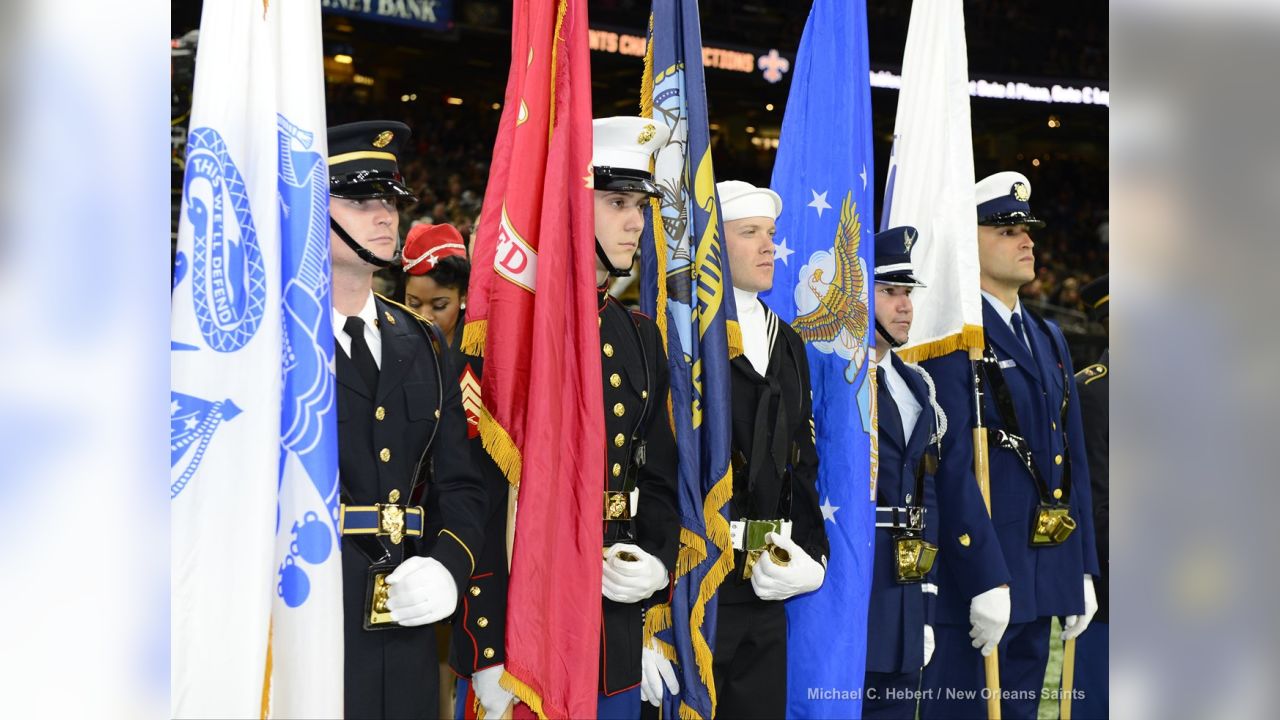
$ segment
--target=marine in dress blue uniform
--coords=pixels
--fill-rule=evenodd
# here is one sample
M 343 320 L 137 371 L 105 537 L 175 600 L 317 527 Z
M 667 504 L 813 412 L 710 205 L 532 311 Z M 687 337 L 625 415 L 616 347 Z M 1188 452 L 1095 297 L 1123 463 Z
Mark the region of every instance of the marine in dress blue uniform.
M 983 422 L 988 429 L 992 521 L 1009 575 L 1010 622 L 999 643 L 1002 713 L 1005 718 L 1036 718 L 1048 658 L 1050 617 L 1063 617 L 1066 635 L 1075 636 L 1087 626 L 1096 608 L 1092 578 L 1099 573 L 1095 544 L 1089 474 L 1076 384 L 1065 339 L 1057 326 L 1034 315 L 1018 302 L 1018 288 L 1035 277 L 1033 245 L 1028 230 L 1044 226 L 1030 211 L 1030 182 L 1018 172 L 1000 172 L 977 183 L 976 191 L 986 356 L 981 372 Z M 925 670 L 921 718 L 980 717 L 985 716 L 983 664 L 963 625 L 968 608 L 951 572 L 939 574 L 937 646 L 934 662 Z M 961 352 L 924 362 L 936 383 L 940 403 L 955 427 L 973 428 L 973 383 L 969 361 Z M 946 454 L 972 467 L 972 444 L 958 437 Z M 946 568 L 949 538 L 944 522 L 940 560 Z
M 437 327 L 404 307 L 372 292 L 372 273 L 396 262 L 396 197 L 411 197 L 398 172 L 397 154 L 410 129 L 395 122 L 364 122 L 329 128 L 331 253 L 333 259 L 335 352 L 344 597 L 345 675 L 345 716 L 351 718 L 425 718 L 437 715 L 438 662 L 432 624 L 451 615 L 481 547 L 485 495 L 467 436 L 454 362 Z
M 674 437 L 665 411 L 669 390 L 669 367 L 658 327 L 651 318 L 629 310 L 607 293 L 613 278 L 627 276 L 644 222 L 642 208 L 659 192 L 648 169 L 650 157 L 668 138 L 667 128 L 640 117 L 614 117 L 595 120 L 593 168 L 601 364 L 605 406 L 606 470 L 601 489 L 601 520 L 604 525 L 601 644 L 598 718 L 639 718 L 641 713 L 642 635 L 645 612 L 651 603 L 669 601 L 679 544 L 679 521 L 676 496 L 677 460 Z M 506 552 L 486 552 L 463 604 L 463 633 L 455 638 L 455 670 L 472 680 L 471 687 L 486 713 L 506 707 L 513 697 L 495 681 L 502 671 L 503 635 L 492 630 L 495 618 L 505 616 Z M 490 522 L 490 538 L 505 530 L 505 510 L 497 511 Z M 467 683 L 459 683 L 459 696 L 466 694 Z

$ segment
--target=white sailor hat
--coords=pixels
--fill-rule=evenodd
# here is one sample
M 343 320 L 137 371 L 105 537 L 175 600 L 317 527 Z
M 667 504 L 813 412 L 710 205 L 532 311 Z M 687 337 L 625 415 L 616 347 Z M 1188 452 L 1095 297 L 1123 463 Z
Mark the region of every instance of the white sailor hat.
M 1033 227 L 1043 227 L 1045 223 L 1033 215 L 1028 202 L 1031 195 L 1031 186 L 1029 181 L 1023 174 L 1013 171 L 1006 171 L 996 173 L 978 182 L 975 188 L 975 198 L 977 209 L 978 225 L 1001 226 L 1024 224 Z
M 627 116 L 593 119 L 593 161 L 594 189 L 628 192 L 640 192 L 657 197 L 662 194 L 654 182 L 650 167 L 653 154 L 667 142 L 671 132 L 665 125 L 650 118 Z
M 766 217 L 776 220 L 782 210 L 782 201 L 780 195 L 768 188 L 758 188 L 746 182 L 731 180 L 717 183 L 716 187 L 724 222 L 751 217 Z

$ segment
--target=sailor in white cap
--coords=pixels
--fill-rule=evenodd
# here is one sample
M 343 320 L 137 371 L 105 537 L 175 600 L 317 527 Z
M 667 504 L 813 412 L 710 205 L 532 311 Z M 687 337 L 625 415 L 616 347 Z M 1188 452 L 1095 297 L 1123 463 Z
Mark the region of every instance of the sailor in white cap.
M 818 459 L 814 444 L 808 362 L 804 345 L 798 334 L 760 301 L 756 295 L 773 287 L 775 221 L 782 211 L 782 200 L 776 192 L 737 180 L 717 183 L 744 354 L 731 362 L 733 423 L 732 451 L 733 493 L 730 505 L 731 534 L 735 552 L 735 569 L 720 588 L 714 668 L 718 715 L 725 717 L 784 717 L 787 713 L 787 625 L 783 600 L 817 589 L 824 582 L 828 544 L 816 489 Z
M 1005 171 L 984 178 L 975 187 L 985 350 L 980 369 L 983 424 L 988 428 L 991 521 L 1009 573 L 1008 591 L 997 588 L 969 599 L 962 578 L 947 572 L 950 556 L 976 553 L 978 538 L 948 531 L 944 517 L 939 553 L 944 569 L 938 576 L 934 661 L 924 668 L 921 718 L 982 716 L 985 712 L 982 660 L 998 642 L 1002 715 L 1006 718 L 1035 718 L 1048 659 L 1051 617 L 1063 618 L 1064 640 L 1076 637 L 1088 626 L 1098 607 L 1093 582 L 1099 571 L 1094 532 L 1089 470 L 1071 356 L 1061 329 L 1022 306 L 1018 290 L 1035 278 L 1034 244 L 1029 233 L 1045 224 L 1030 210 L 1031 184 L 1023 174 Z M 939 402 L 953 427 L 973 427 L 973 374 L 968 359 L 954 353 L 922 363 L 935 380 Z M 950 444 L 937 485 L 963 481 L 947 472 L 947 465 L 972 466 L 973 444 L 962 432 Z M 998 613 L 1008 618 L 1007 628 L 983 642 L 984 629 Z

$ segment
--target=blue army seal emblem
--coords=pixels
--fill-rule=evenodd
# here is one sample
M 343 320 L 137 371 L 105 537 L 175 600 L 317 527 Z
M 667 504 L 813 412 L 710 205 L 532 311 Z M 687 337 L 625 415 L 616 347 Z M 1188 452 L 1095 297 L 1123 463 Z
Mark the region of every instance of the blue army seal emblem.
M 243 347 L 254 335 L 264 316 L 267 295 L 265 266 L 258 242 L 246 186 L 221 136 L 214 128 L 200 127 L 190 132 L 184 187 L 186 205 L 183 221 L 192 224 L 191 276 L 194 311 L 202 336 L 209 347 L 218 352 L 233 352 Z

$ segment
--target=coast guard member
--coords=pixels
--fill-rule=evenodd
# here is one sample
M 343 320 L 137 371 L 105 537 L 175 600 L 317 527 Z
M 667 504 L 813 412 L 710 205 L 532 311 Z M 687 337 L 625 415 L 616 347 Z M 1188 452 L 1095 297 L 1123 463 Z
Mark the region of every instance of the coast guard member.
M 816 488 L 818 460 L 814 444 L 809 369 L 804 343 L 796 332 L 757 298 L 773 285 L 775 220 L 782 211 L 781 198 L 774 191 L 737 180 L 717 183 L 744 352 L 731 362 L 733 496 L 729 504 L 736 567 L 720 587 L 713 671 L 717 696 L 717 715 L 728 718 L 785 717 L 787 696 L 787 625 L 783 600 L 818 589 L 824 581 L 829 548 Z
M 457 375 L 443 336 L 434 325 L 372 291 L 373 272 L 397 262 L 397 199 L 412 197 L 398 170 L 397 153 L 410 134 L 407 125 L 372 120 L 329 128 L 330 216 L 338 422 L 345 635 L 345 716 L 351 718 L 425 718 L 437 715 L 438 671 L 435 636 L 429 625 L 451 615 L 479 552 L 486 501 L 462 410 Z
M 1064 638 L 1075 638 L 1087 627 L 1097 607 L 1092 577 L 1099 573 L 1095 546 L 1089 476 L 1076 384 L 1066 343 L 1060 329 L 1021 306 L 1018 289 L 1035 278 L 1034 255 L 1029 229 L 1044 226 L 1030 211 L 1030 181 L 1018 172 L 1001 172 L 977 182 L 978 245 L 986 348 L 981 374 L 983 420 L 988 429 L 991 517 L 1009 573 L 1009 624 L 999 644 L 1002 715 L 1006 718 L 1035 718 L 1048 659 L 1050 617 L 1064 616 Z M 976 643 L 956 620 L 963 614 L 962 597 L 944 572 L 940 574 L 935 658 L 924 674 L 925 695 L 921 707 L 921 718 L 980 717 L 985 714 L 983 667 Z M 962 352 L 924 362 L 936 382 L 940 403 L 955 427 L 973 427 L 971 370 Z M 958 437 L 946 453 L 972 464 L 972 444 Z M 946 525 L 941 530 L 943 567 L 950 552 Z

